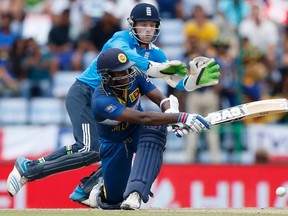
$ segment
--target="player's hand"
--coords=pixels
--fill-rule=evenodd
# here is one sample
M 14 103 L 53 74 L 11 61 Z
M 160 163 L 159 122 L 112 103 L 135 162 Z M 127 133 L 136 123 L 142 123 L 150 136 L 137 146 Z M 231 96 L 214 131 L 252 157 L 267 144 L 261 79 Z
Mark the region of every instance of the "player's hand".
M 186 65 L 182 62 L 178 60 L 174 60 L 172 61 L 165 62 L 163 63 L 159 63 L 150 61 L 150 66 L 147 71 L 147 74 L 152 77 L 157 78 L 168 78 L 172 75 L 176 75 L 181 77 L 185 76 L 188 72 Z
M 218 84 L 219 80 L 220 72 L 220 66 L 217 64 L 213 58 L 202 57 L 200 56 L 201 57 L 196 57 L 196 58 L 189 62 L 190 70 L 190 75 L 188 76 L 184 82 L 184 86 L 187 91 L 192 91 L 194 90 L 205 86 L 209 86 L 213 85 Z
M 210 129 L 211 125 L 210 124 L 205 118 L 198 114 L 190 114 L 185 112 L 181 112 L 178 118 L 178 122 L 180 122 L 184 124 L 184 126 L 187 126 L 189 132 L 196 132 L 198 133 L 208 129 Z

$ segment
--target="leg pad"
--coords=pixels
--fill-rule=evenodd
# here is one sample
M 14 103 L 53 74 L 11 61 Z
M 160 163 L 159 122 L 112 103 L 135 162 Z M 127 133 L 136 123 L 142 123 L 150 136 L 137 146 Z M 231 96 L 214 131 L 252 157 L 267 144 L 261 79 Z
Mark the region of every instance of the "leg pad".
M 24 174 L 24 176 L 30 180 L 34 180 L 43 178 L 53 174 L 75 169 L 90 165 L 90 164 L 95 163 L 100 161 L 99 153 L 95 151 L 89 151 L 91 152 L 76 153 L 69 155 L 65 155 L 56 159 L 50 161 L 46 161 L 42 163 L 36 163 L 38 164 L 33 163 L 30 167 L 28 164 L 27 170 Z
M 131 172 L 126 189 L 124 193 L 124 200 L 129 196 L 129 194 L 135 191 L 139 193 L 141 197 L 144 202 L 148 202 L 150 190 L 154 181 L 158 175 L 160 171 L 162 164 L 163 158 L 163 154 L 165 147 L 167 135 L 167 130 L 166 126 L 144 126 L 142 130 L 139 138 L 139 142 L 137 148 L 136 157 Z

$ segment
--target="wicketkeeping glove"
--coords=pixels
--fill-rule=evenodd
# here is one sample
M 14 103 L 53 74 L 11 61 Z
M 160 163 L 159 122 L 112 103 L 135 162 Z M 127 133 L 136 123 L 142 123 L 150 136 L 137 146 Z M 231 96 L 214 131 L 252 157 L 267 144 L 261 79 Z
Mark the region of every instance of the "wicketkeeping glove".
M 186 66 L 187 65 L 182 62 L 177 60 L 172 60 L 174 61 L 171 61 L 167 63 L 163 63 L 167 68 L 160 70 L 161 73 L 168 75 L 174 75 L 176 74 L 180 76 L 185 76 L 188 72 L 188 71 Z
M 196 57 L 196 58 L 189 62 L 190 70 L 190 75 L 185 78 L 184 83 L 184 88 L 188 91 L 192 91 L 199 88 L 206 86 L 210 86 L 213 85 L 218 84 L 219 80 L 220 72 L 220 67 L 215 61 L 213 58 L 201 57 Z
M 185 76 L 188 72 L 186 65 L 182 62 L 178 60 L 173 60 L 171 61 L 170 61 L 162 63 L 158 63 L 150 61 L 151 65 L 148 69 L 147 72 L 149 76 L 157 78 L 162 78 L 166 76 L 167 75 L 174 75 L 176 74 L 180 76 Z

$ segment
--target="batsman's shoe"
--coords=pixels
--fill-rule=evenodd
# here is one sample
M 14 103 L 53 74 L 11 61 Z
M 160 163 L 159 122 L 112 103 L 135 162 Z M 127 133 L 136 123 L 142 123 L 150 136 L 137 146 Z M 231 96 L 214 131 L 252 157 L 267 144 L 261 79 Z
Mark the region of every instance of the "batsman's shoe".
M 141 200 L 140 196 L 138 192 L 134 192 L 130 194 L 122 203 L 120 207 L 121 209 L 128 210 L 135 210 L 140 208 L 141 206 Z
M 97 202 L 97 197 L 99 194 L 101 190 L 100 189 L 103 184 L 103 178 L 101 177 L 99 177 L 98 182 L 92 189 L 89 196 L 89 203 L 91 208 L 99 208 L 99 206 Z
M 7 180 L 7 190 L 10 196 L 15 196 L 19 190 L 23 187 L 28 180 L 27 178 L 23 176 L 23 175 L 27 169 L 27 164 L 31 161 L 23 157 L 19 157 L 15 162 L 13 170 L 10 173 Z
M 80 204 L 90 207 L 89 200 L 89 194 L 86 194 L 83 189 L 84 188 L 79 185 L 77 185 L 77 186 L 71 195 L 69 196 L 71 200 Z

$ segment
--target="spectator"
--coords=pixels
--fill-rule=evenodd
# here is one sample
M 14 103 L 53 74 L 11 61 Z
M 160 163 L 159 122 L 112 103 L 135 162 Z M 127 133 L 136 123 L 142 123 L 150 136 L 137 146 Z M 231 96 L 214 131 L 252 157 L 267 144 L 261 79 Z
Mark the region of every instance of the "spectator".
M 222 40 L 229 41 L 229 49 L 227 50 L 228 52 L 227 54 L 234 58 L 237 56 L 239 56 L 239 40 L 237 34 L 237 30 L 230 22 L 223 13 L 219 12 L 215 14 L 215 15 L 213 18 L 213 23 L 218 27 L 220 32 L 216 40 Z
M 51 90 L 52 70 L 53 64 L 51 64 L 51 60 L 52 56 L 49 52 L 43 53 L 40 48 L 36 42 L 32 37 L 27 40 L 27 46 L 25 51 L 25 55 L 23 61 L 22 66 L 26 75 L 25 79 L 21 80 L 21 92 L 20 90 L 21 95 L 28 98 L 33 97 L 46 97 L 51 96 Z
M 158 0 L 159 10 L 160 16 L 164 19 L 176 19 L 174 18 L 182 19 L 183 17 L 183 0 Z
M 231 45 L 230 40 L 222 36 L 217 39 L 217 40 L 213 42 L 213 46 L 215 50 L 214 58 L 218 63 L 221 67 L 221 81 L 217 86 L 220 96 L 220 108 L 222 109 L 237 105 L 237 85 L 238 85 L 237 81 L 236 60 L 234 56 L 229 52 L 230 46 Z
M 282 90 L 282 97 L 288 98 L 288 70 L 287 67 L 284 71 L 284 69 L 281 70 L 282 74 L 282 86 L 281 84 Z
M 27 42 L 25 39 L 21 38 L 17 38 L 14 42 L 10 50 L 9 55 L 8 69 L 14 78 L 20 81 L 26 76 L 23 69 L 22 64 L 25 54 L 27 43 Z
M 187 40 L 185 42 L 185 53 L 184 53 L 182 58 L 184 63 L 185 62 L 187 66 L 191 60 L 199 56 L 204 56 L 206 55 L 205 51 L 207 50 L 203 51 L 198 40 L 199 39 L 194 36 L 187 38 Z M 169 87 L 168 89 L 169 93 L 174 95 L 178 98 L 179 104 L 179 110 L 182 111 L 186 111 L 187 95 L 189 93 L 181 91 Z
M 186 104 L 186 111 L 189 112 L 193 111 L 201 115 L 205 116 L 209 113 L 214 111 L 219 110 L 219 95 L 214 86 L 208 88 L 204 88 L 191 92 L 187 93 Z M 214 163 L 220 163 L 220 139 L 218 129 L 215 127 L 210 129 L 211 130 L 204 134 L 204 136 L 209 147 L 209 161 L 207 162 Z M 187 162 L 197 162 L 197 140 L 199 140 L 200 134 L 195 133 L 191 133 L 187 135 L 186 154 Z
M 47 0 L 39 2 L 32 4 L 34 7 L 30 6 L 29 9 L 34 11 L 40 8 L 40 13 L 46 13 L 51 16 L 52 20 L 56 19 L 63 11 L 69 9 L 69 20 L 70 24 L 69 29 L 69 37 L 74 41 L 78 39 L 81 35 L 87 32 L 90 21 L 90 17 L 95 17 L 93 16 L 99 17 L 102 11 L 102 1 L 86 0 L 85 1 L 79 0 Z M 34 5 L 38 5 L 38 7 L 34 6 Z M 92 14 L 89 13 L 92 11 Z
M 72 40 L 76 40 L 88 29 L 85 29 L 85 25 L 83 25 L 85 17 L 85 13 L 83 13 L 83 9 L 82 7 L 83 2 L 79 0 L 69 0 L 69 6 L 70 14 L 69 12 L 70 25 L 70 29 L 69 34 Z
M 11 24 L 13 20 L 12 14 L 10 13 L 5 13 L 1 15 L 0 30 L 0 66 L 7 67 L 8 54 L 10 49 L 11 49 L 13 42 L 17 39 L 17 35 L 15 34 L 11 31 Z
M 113 4 L 106 3 L 104 8 L 104 13 L 102 17 L 100 19 L 89 31 L 89 38 L 95 47 L 98 53 L 101 49 L 102 49 L 103 45 L 112 37 L 114 33 L 121 30 L 118 20 L 113 14 Z
M 6 69 L 2 67 L 0 67 L 0 97 L 9 97 L 17 95 L 18 91 L 18 84 L 16 80 L 15 80 L 8 74 Z
M 239 32 L 242 38 L 243 37 L 248 38 L 248 39 L 252 45 L 259 49 L 262 53 L 266 54 L 267 50 L 271 51 L 272 49 L 275 53 L 277 44 L 280 40 L 280 38 L 277 25 L 269 19 L 263 17 L 261 13 L 260 6 L 256 5 L 252 5 L 252 10 L 250 16 L 241 21 L 239 28 Z
M 184 27 L 185 34 L 186 36 L 186 40 L 189 40 L 190 37 L 196 37 L 198 40 L 201 46 L 202 52 L 208 48 L 211 42 L 215 40 L 218 37 L 219 31 L 218 27 L 208 19 L 206 14 L 202 7 L 203 6 L 197 5 L 199 6 L 195 6 L 192 12 L 192 18 L 186 21 Z
M 57 66 L 57 70 L 70 70 L 72 69 L 71 60 L 72 62 L 73 48 L 73 42 L 69 34 L 70 28 L 70 21 L 69 16 L 70 12 L 69 9 L 65 9 L 60 15 L 55 15 L 53 22 L 54 22 L 48 36 L 48 46 L 50 50 L 50 51 L 53 55 L 54 61 L 56 61 Z
M 240 42 L 241 52 L 241 61 L 242 61 L 244 65 L 249 63 L 252 62 L 256 62 L 263 58 L 263 53 L 261 53 L 261 51 L 252 44 L 251 43 L 248 38 L 244 38 L 246 37 L 242 38 L 241 38 Z
M 282 50 L 283 52 L 281 58 L 280 69 L 279 69 L 281 73 L 281 81 L 280 85 L 277 85 L 281 88 L 278 91 L 282 97 L 288 98 L 288 27 L 286 27 L 285 35 L 284 38 L 282 46 Z
M 95 59 L 98 53 L 97 49 L 96 51 L 90 40 L 87 34 L 83 34 L 78 38 L 74 51 L 72 61 L 72 69 L 74 70 L 81 71 L 88 67 L 91 62 Z
M 191 92 L 176 92 L 175 94 L 179 100 L 180 108 L 184 106 L 184 110 L 188 112 L 198 112 L 205 116 L 209 113 L 214 111 L 219 110 L 219 95 L 217 90 L 217 86 L 213 87 L 202 88 L 198 90 Z M 186 41 L 186 52 L 184 58 L 186 63 L 198 56 L 207 56 L 208 51 L 207 46 L 203 47 L 203 45 L 200 41 L 199 37 L 193 35 L 188 37 Z M 207 133 L 205 133 L 204 138 L 206 138 L 210 154 L 210 163 L 218 163 L 220 162 L 219 135 L 217 128 L 213 128 Z M 200 160 L 197 153 L 199 149 L 197 145 L 197 141 L 201 135 L 195 133 L 187 135 L 186 152 L 186 159 L 188 163 L 197 162 Z M 221 71 L 222 74 L 222 68 Z
M 11 29 L 11 24 L 13 20 L 13 16 L 10 12 L 6 12 L 1 15 L 0 30 L 0 80 L 1 84 L 0 91 L 1 91 L 0 95 L 5 96 L 14 95 L 17 91 L 17 87 L 18 85 L 16 81 L 14 80 L 12 72 L 10 68 L 9 67 L 9 54 L 11 49 L 13 45 L 17 39 L 17 35 L 12 32 Z
M 207 16 L 207 17 L 212 18 L 216 12 L 216 1 L 214 0 L 204 0 L 206 1 L 200 0 L 182 0 L 182 7 L 183 19 L 186 20 L 191 18 L 191 10 L 192 12 L 195 8 L 196 7 L 201 6 L 201 9 L 202 7 L 204 11 Z
M 241 20 L 242 19 L 248 16 L 251 10 L 251 7 L 248 1 L 250 0 L 218 0 L 217 3 L 217 8 L 219 12 L 223 13 L 226 18 L 236 29 Z
M 259 62 L 252 62 L 250 63 L 245 65 L 244 71 L 245 69 L 243 80 L 243 86 L 244 102 L 250 102 L 259 100 L 263 99 L 263 85 L 267 76 L 267 69 L 263 63 Z

